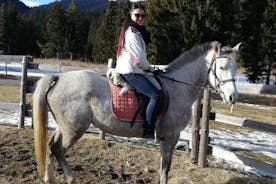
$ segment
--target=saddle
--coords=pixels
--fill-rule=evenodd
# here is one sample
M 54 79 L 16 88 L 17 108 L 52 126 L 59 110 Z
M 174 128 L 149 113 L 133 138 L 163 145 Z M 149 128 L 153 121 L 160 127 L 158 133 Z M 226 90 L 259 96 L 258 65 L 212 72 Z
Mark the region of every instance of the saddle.
M 112 112 L 115 117 L 123 121 L 126 121 L 134 123 L 135 122 L 144 122 L 145 118 L 146 108 L 150 99 L 146 96 L 140 93 L 138 93 L 130 86 L 124 80 L 115 70 L 111 69 L 111 70 L 107 71 L 107 76 L 109 79 L 109 83 L 111 91 L 111 100 Z M 165 91 L 162 88 L 162 95 L 161 99 L 162 109 L 159 110 L 159 114 L 157 118 L 158 119 L 159 119 L 167 107 L 166 103 L 167 105 L 168 98 Z M 162 86 L 158 78 L 158 83 Z
M 139 106 L 138 99 L 139 98 L 137 98 L 134 90 L 129 90 L 125 92 L 122 94 L 120 94 L 122 89 L 121 87 L 117 86 L 110 81 L 109 83 L 110 85 L 111 91 L 111 95 L 112 101 L 111 99 L 112 111 L 113 115 L 117 118 L 123 121 L 132 121 L 132 120 L 136 114 L 135 122 L 136 121 L 144 121 L 144 118 L 140 111 L 139 113 L 138 110 Z

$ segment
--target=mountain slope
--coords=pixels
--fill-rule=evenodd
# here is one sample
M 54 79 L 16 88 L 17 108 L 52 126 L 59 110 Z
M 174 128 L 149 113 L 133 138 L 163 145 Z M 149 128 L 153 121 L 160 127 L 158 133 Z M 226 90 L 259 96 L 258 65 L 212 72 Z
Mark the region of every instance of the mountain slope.
M 9 5 L 14 5 L 16 10 L 21 13 L 28 11 L 30 8 L 20 1 L 18 0 L 0 0 L 0 5 L 4 4 Z
M 108 4 L 108 0 L 75 0 L 76 5 L 77 5 L 80 10 L 86 10 L 102 8 L 107 6 Z M 62 0 L 60 1 L 59 1 L 64 9 L 67 9 L 70 5 L 72 1 L 73 0 Z M 46 9 L 52 6 L 54 2 L 47 5 L 43 5 L 39 7 L 46 8 Z

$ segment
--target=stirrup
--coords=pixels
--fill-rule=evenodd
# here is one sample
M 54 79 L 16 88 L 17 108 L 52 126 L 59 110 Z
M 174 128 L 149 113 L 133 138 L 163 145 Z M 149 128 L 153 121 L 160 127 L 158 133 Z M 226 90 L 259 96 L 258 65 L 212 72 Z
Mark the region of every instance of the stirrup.
M 144 131 L 143 137 L 146 138 L 151 139 L 155 139 L 155 129 L 153 128 L 145 128 Z

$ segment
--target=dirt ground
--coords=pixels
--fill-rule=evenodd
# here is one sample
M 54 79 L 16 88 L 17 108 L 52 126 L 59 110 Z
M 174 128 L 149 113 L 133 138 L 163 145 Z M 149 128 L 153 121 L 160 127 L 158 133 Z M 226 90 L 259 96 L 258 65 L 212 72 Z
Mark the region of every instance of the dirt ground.
M 66 157 L 72 169 L 74 174 L 77 178 L 77 183 L 102 184 L 115 184 L 119 183 L 124 184 L 145 184 L 158 183 L 159 175 L 159 149 L 146 147 L 141 145 L 135 145 L 132 143 L 116 142 L 108 138 L 104 141 L 92 134 L 85 134 L 79 142 L 69 150 Z M 0 125 L 0 184 L 16 184 L 20 183 L 29 184 L 38 184 L 43 183 L 43 179 L 39 177 L 36 168 L 36 164 L 34 159 L 33 136 L 33 131 L 30 127 L 22 130 L 12 126 Z M 233 170 L 227 170 L 219 166 L 212 163 L 209 158 L 209 168 L 201 168 L 189 162 L 189 157 L 182 152 L 176 151 L 173 158 L 169 179 L 169 184 L 262 184 L 275 184 L 276 180 L 271 178 L 260 177 L 243 173 Z M 64 176 L 61 168 L 57 165 L 57 177 L 60 182 L 64 184 Z

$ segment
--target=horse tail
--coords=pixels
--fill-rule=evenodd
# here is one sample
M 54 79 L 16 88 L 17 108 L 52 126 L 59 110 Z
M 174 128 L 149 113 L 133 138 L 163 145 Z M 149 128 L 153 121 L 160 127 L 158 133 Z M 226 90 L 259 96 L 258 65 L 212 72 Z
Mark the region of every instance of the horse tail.
M 47 127 L 48 121 L 47 94 L 53 85 L 54 85 L 58 78 L 57 76 L 44 76 L 38 81 L 36 89 L 33 95 L 33 117 L 34 135 L 34 139 L 35 155 L 38 171 L 40 176 L 44 175 L 45 171 L 46 158 L 47 140 Z

